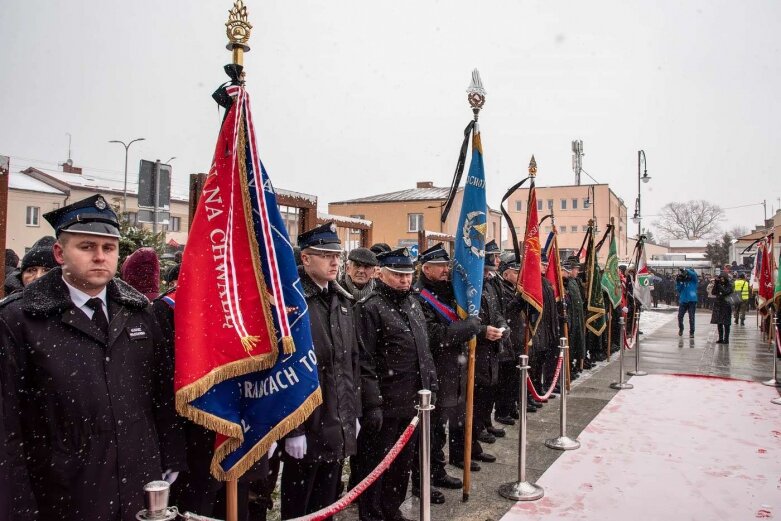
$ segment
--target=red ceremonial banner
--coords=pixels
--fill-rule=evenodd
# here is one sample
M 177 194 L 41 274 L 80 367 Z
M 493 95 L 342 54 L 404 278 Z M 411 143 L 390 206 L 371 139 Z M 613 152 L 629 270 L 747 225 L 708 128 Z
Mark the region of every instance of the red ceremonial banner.
M 518 279 L 518 292 L 527 303 L 539 313 L 532 329 L 536 328 L 536 323 L 541 315 L 543 304 L 541 261 L 541 249 L 539 237 L 539 224 L 537 206 L 536 189 L 532 178 L 528 202 L 528 209 L 525 233 L 521 273 Z

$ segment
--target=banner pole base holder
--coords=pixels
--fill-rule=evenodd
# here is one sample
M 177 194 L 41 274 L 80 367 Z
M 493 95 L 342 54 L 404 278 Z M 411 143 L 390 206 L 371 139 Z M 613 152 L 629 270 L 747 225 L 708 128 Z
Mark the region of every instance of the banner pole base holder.
M 633 389 L 634 386 L 632 384 L 623 382 L 614 382 L 610 384 L 610 388 L 618 390 L 622 390 Z
M 639 370 L 631 370 L 633 371 L 628 371 L 626 374 L 630 376 L 645 376 L 649 374 L 645 371 Z
M 764 385 L 774 387 L 781 387 L 781 382 L 777 381 L 775 378 L 771 378 L 771 379 L 761 382 Z

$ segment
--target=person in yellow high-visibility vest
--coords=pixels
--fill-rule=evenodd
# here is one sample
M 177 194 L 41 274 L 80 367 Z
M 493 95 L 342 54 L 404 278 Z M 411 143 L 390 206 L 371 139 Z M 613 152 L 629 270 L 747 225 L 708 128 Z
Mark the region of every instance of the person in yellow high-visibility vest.
M 741 302 L 734 307 L 734 319 L 736 326 L 740 319 L 740 325 L 744 325 L 746 312 L 750 294 L 749 282 L 745 278 L 745 274 L 740 273 L 734 283 L 734 291 L 741 295 Z

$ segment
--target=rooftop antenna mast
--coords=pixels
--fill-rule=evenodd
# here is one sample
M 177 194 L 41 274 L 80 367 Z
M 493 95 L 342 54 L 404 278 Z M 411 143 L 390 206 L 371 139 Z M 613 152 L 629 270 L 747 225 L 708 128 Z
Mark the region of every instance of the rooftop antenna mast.
M 73 161 L 71 157 L 71 152 L 72 136 L 69 132 L 64 133 L 68 136 L 68 157 L 66 161 L 65 162 L 68 166 L 72 166 L 73 165 Z
M 583 140 L 573 140 L 572 143 L 572 167 L 575 174 L 575 183 L 577 186 L 581 185 L 582 159 L 583 153 Z

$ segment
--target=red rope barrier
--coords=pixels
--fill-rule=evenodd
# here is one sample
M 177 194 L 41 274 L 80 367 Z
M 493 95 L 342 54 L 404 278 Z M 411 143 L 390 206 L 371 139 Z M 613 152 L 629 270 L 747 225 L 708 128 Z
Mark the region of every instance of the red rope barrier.
M 526 382 L 529 392 L 534 400 L 539 401 L 547 400 L 550 396 L 552 394 L 553 390 L 558 382 L 561 372 L 563 360 L 563 356 L 559 355 L 557 365 L 552 384 L 544 396 L 540 396 L 536 390 L 530 378 L 527 375 L 527 380 Z M 521 406 L 525 406 L 523 403 Z
M 320 521 L 329 517 L 341 511 L 351 504 L 356 498 L 370 486 L 385 472 L 406 445 L 412 436 L 419 422 L 419 416 L 415 416 L 397 441 L 376 468 L 365 478 L 352 489 L 336 502 L 329 506 L 310 514 L 290 520 L 288 521 Z

